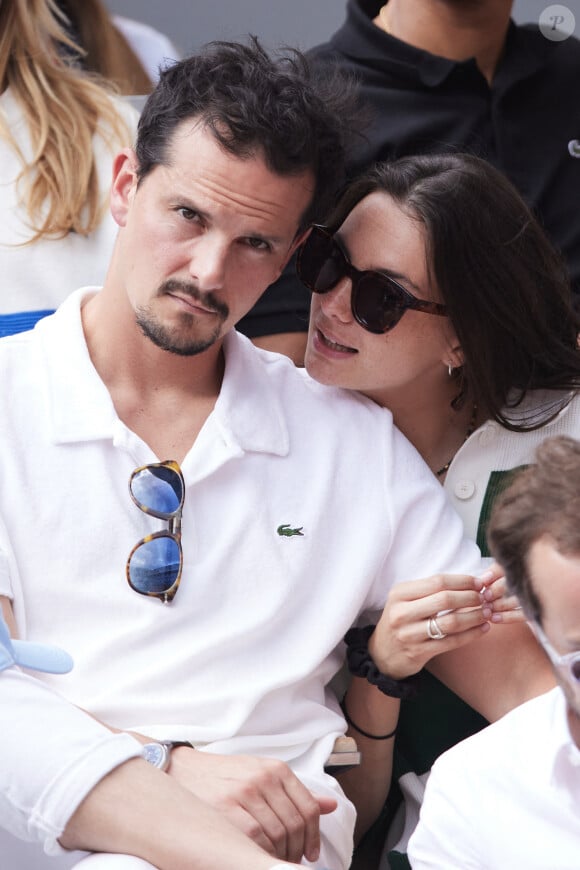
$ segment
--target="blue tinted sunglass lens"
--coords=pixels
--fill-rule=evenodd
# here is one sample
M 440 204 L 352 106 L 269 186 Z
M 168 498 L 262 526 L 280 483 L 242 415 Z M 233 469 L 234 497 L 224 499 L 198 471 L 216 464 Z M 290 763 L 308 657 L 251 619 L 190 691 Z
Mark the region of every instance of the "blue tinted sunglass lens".
M 180 475 L 173 468 L 163 465 L 148 466 L 135 473 L 131 480 L 131 491 L 136 501 L 147 510 L 163 515 L 171 515 L 176 513 L 183 501 L 183 485 Z
M 168 591 L 176 582 L 180 572 L 181 562 L 181 552 L 178 543 L 171 537 L 164 535 L 144 542 L 135 549 L 130 559 L 128 567 L 129 578 L 133 587 L 140 593 L 158 595 Z

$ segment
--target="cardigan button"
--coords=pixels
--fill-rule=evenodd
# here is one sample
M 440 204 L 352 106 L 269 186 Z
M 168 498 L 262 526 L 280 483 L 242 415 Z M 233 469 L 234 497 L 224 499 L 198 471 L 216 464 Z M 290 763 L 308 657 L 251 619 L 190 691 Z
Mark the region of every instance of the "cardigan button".
M 471 480 L 464 479 L 457 482 L 454 487 L 454 493 L 456 497 L 462 500 L 466 500 L 470 498 L 474 495 L 476 488 L 475 483 Z

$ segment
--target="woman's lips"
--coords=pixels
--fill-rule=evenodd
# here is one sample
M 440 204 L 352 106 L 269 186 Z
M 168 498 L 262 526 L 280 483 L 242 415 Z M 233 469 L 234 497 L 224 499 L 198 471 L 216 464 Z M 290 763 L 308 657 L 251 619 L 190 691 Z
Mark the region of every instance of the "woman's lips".
M 317 340 L 319 344 L 324 349 L 334 354 L 341 355 L 351 355 L 359 352 L 355 349 L 344 345 L 332 339 L 324 333 L 321 329 L 317 327 L 315 335 L 315 341 Z

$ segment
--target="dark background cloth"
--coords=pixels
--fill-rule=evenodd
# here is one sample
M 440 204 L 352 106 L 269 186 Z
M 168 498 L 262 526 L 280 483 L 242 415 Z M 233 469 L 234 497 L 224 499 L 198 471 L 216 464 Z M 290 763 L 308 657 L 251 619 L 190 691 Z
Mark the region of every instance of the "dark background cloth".
M 309 55 L 321 63 L 336 63 L 356 76 L 360 84 L 362 100 L 372 111 L 369 127 L 351 155 L 349 174 L 353 176 L 373 163 L 410 154 L 466 151 L 488 160 L 511 180 L 543 225 L 553 244 L 561 251 L 567 262 L 576 299 L 580 298 L 580 158 L 571 155 L 569 144 L 580 139 L 580 42 L 572 37 L 558 43 L 545 38 L 536 25 L 510 25 L 504 52 L 491 87 L 472 60 L 456 62 L 429 54 L 391 37 L 371 23 L 382 5 L 381 0 L 348 0 L 346 21 L 328 42 L 312 49 Z M 280 280 L 269 288 L 240 326 L 250 336 L 306 330 L 310 296 L 289 267 Z

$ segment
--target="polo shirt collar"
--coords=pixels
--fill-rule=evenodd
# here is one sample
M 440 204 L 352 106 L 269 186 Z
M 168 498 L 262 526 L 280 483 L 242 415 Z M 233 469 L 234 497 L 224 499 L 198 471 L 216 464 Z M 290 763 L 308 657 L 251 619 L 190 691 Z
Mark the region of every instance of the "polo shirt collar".
M 81 309 L 83 302 L 100 288 L 90 287 L 76 291 L 63 302 L 55 314 L 38 322 L 34 330 L 35 338 L 39 342 L 51 427 L 51 436 L 54 443 L 69 443 L 113 438 L 115 424 L 118 418 L 108 391 L 92 363 L 85 340 L 81 319 Z
M 419 84 L 434 88 L 440 86 L 456 70 L 465 69 L 477 74 L 485 81 L 478 69 L 474 59 L 459 62 L 438 56 L 412 46 L 384 32 L 372 23 L 383 4 L 380 0 L 349 0 L 347 7 L 347 20 L 329 41 L 341 54 L 359 61 L 364 65 L 374 67 L 412 84 Z M 498 69 L 498 77 L 509 70 L 510 77 L 517 79 L 526 77 L 543 66 L 548 50 L 545 39 L 537 40 L 534 33 L 517 26 L 510 20 L 506 42 L 506 49 Z
M 547 746 L 551 747 L 548 757 L 549 764 L 548 783 L 569 795 L 571 807 L 577 808 L 580 797 L 580 750 L 572 740 L 568 726 L 566 702 L 562 691 L 559 687 L 554 690 L 554 704 L 552 710 L 552 719 L 550 723 L 550 732 L 546 736 Z
M 105 439 L 117 439 L 120 423 L 108 391 L 93 365 L 88 352 L 81 321 L 81 308 L 84 301 L 100 288 L 83 288 L 69 296 L 54 315 L 38 322 L 35 328 L 35 337 L 41 347 L 41 374 L 44 378 L 54 444 Z M 289 437 L 283 405 L 268 370 L 270 365 L 283 365 L 255 348 L 249 340 L 232 330 L 224 339 L 225 371 L 222 387 L 213 412 L 217 424 L 226 443 L 237 452 L 244 451 L 268 452 L 285 456 L 289 450 Z
M 271 366 L 279 367 L 291 364 L 255 347 L 250 340 L 233 329 L 224 339 L 225 369 L 223 382 L 214 410 L 215 417 L 226 440 L 244 451 L 268 453 L 283 456 L 289 454 L 290 442 L 284 405 L 276 387 L 278 380 L 272 377 L 269 370 Z M 288 375 L 300 377 L 293 367 Z

